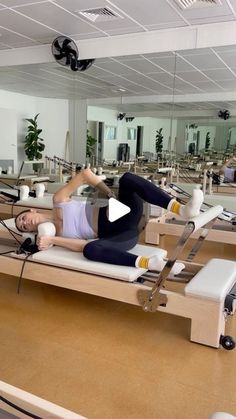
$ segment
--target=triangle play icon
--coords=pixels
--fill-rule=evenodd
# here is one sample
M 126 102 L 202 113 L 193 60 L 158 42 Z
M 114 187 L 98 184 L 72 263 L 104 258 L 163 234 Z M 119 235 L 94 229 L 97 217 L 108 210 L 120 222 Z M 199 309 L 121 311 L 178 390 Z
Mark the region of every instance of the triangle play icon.
M 110 222 L 113 222 L 122 217 L 130 212 L 130 208 L 124 204 L 117 200 L 113 198 L 110 198 L 108 204 L 108 218 Z

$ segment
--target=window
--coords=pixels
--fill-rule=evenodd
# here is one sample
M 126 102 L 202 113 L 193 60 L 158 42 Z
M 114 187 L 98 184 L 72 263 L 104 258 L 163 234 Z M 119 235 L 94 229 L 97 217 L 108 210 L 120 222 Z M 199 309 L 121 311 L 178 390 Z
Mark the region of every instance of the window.
M 135 128 L 127 128 L 127 139 L 130 140 L 136 140 L 137 138 L 137 129 Z
M 116 139 L 116 135 L 117 129 L 115 126 L 106 126 L 105 129 L 105 140 L 114 140 Z

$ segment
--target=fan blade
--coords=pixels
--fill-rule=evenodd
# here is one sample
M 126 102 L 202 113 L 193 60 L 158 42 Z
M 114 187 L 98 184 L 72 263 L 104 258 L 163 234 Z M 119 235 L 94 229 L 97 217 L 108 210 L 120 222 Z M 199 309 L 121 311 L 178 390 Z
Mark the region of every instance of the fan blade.
M 62 44 L 62 48 L 65 49 L 69 43 L 73 42 L 70 38 L 66 38 L 63 42 Z
M 93 63 L 96 60 L 94 59 L 86 59 L 88 60 L 84 59 L 86 60 L 79 60 L 78 63 L 78 71 L 84 71 L 90 68 Z
M 67 55 L 65 53 L 61 52 L 60 54 L 54 54 L 54 56 L 56 59 L 57 60 L 61 60 L 61 59 L 66 57 Z
M 59 40 L 56 40 L 53 45 L 57 51 L 60 51 L 62 49 L 58 41 Z
M 65 65 L 70 65 L 71 63 L 71 56 L 68 54 L 64 55 L 66 56 L 66 61 Z
M 78 51 L 71 48 L 67 48 L 69 49 L 67 50 L 69 54 L 73 55 L 77 60 L 78 56 Z
M 78 62 L 76 58 L 75 57 L 71 57 L 71 64 L 70 62 L 71 66 L 71 70 L 74 71 L 78 71 Z

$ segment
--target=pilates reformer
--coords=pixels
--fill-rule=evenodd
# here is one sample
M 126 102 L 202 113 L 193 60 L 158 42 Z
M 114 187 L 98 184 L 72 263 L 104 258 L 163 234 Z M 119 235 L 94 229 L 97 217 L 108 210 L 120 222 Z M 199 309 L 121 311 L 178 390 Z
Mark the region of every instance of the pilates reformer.
M 161 241 L 165 235 L 174 235 L 179 236 L 183 230 L 183 221 L 178 217 L 168 213 L 154 206 L 146 204 L 144 210 L 144 217 L 146 222 L 145 237 L 146 244 L 161 244 Z M 16 190 L 10 190 L 11 193 L 5 191 L 4 194 L 10 197 L 15 198 L 13 203 L 9 202 L 0 202 L 0 212 L 9 216 L 15 216 L 22 211 L 34 207 L 45 213 L 49 212 L 53 209 L 52 198 L 53 194 L 46 194 L 41 198 L 30 196 L 26 196 L 26 198 L 19 199 L 12 195 L 13 193 L 17 194 Z M 236 239 L 235 230 L 236 232 L 235 220 L 236 214 L 226 211 L 225 211 L 219 216 L 217 221 L 207 236 L 206 240 L 213 241 L 222 242 L 230 244 L 236 244 Z M 174 184 L 169 184 L 173 191 L 178 193 L 182 197 L 190 198 L 191 194 Z M 78 196 L 74 196 L 74 199 L 81 199 L 92 198 L 92 193 L 90 192 L 88 196 L 85 194 Z M 206 197 L 205 207 L 211 207 L 210 203 L 209 205 Z M 150 216 L 155 215 L 155 218 L 150 218 Z M 218 203 L 221 203 L 221 200 L 217 199 Z M 31 196 L 36 193 L 30 192 Z M 224 199 L 231 199 L 229 196 Z M 220 218 L 223 222 L 218 222 Z M 24 188 L 23 184 L 20 188 Z
M 10 249 L 1 244 L 1 252 L 8 250 L 12 253 L 0 256 L 1 273 L 17 276 L 22 272 L 22 277 L 31 280 L 41 282 L 124 302 L 140 306 L 146 311 L 154 312 L 159 311 L 184 317 L 191 319 L 191 325 L 190 340 L 202 344 L 217 348 L 221 345 L 227 350 L 235 348 L 235 340 L 230 336 L 224 335 L 226 319 L 235 312 L 236 285 L 236 262 L 222 259 L 212 259 L 204 266 L 193 262 L 194 257 L 204 241 L 210 228 L 224 209 L 220 206 L 216 206 L 188 221 L 183 233 L 173 254 L 168 260 L 164 268 L 159 274 L 139 268 L 112 265 L 98 262 L 92 262 L 84 258 L 82 254 L 74 252 L 55 246 L 45 251 L 40 251 L 27 256 L 27 260 L 22 270 L 22 261 L 24 264 L 25 254 L 17 254 L 16 249 L 20 246 L 10 239 Z M 167 288 L 174 282 L 170 275 L 171 269 L 190 236 L 204 227 L 197 241 L 190 252 L 186 262 L 187 271 L 183 271 L 176 279 L 182 288 L 180 293 Z M 163 257 L 168 254 L 165 250 L 147 246 L 137 245 L 131 250 L 134 254 L 150 256 L 157 253 Z M 0 232 L 3 242 L 8 236 L 8 247 L 9 245 L 9 233 L 1 226 Z M 12 220 L 7 220 L 8 227 L 12 225 Z
M 145 231 L 145 242 L 149 244 L 158 244 L 162 245 L 162 240 L 165 235 L 169 235 L 178 236 L 182 234 L 184 227 L 184 223 L 182 219 L 177 216 L 162 210 L 160 214 L 156 217 L 148 220 Z M 222 213 L 218 217 L 216 222 L 206 238 L 206 240 L 230 244 L 236 244 L 236 211 L 228 210 L 230 211 L 224 209 Z M 232 198 L 228 196 L 225 197 L 208 195 L 204 197 L 203 209 L 204 211 L 208 208 L 212 208 L 214 206 L 210 203 L 221 204 L 224 197 L 224 204 L 229 206 L 233 204 Z M 173 184 L 169 184 L 170 188 L 176 193 L 179 198 L 180 202 L 185 203 L 184 198 L 191 198 L 191 193 L 190 193 L 183 189 L 179 185 Z M 195 232 L 192 237 L 196 238 Z

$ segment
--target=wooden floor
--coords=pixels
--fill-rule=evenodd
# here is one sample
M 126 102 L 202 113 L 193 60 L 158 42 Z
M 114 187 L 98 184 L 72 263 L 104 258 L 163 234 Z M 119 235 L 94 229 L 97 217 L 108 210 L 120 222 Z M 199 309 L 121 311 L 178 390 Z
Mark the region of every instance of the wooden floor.
M 225 411 L 236 416 L 236 351 L 227 351 L 199 345 L 189 341 L 190 320 L 161 313 L 145 313 L 141 308 L 46 285 L 23 280 L 20 295 L 16 292 L 18 280 L 12 277 L 0 276 L 0 283 L 0 376 L 1 380 L 79 413 L 91 419 L 207 419 L 214 411 Z M 201 252 L 200 259 L 204 262 L 213 256 L 235 259 L 235 247 L 208 243 Z M 227 325 L 227 333 L 236 337 L 236 318 L 230 318 Z M 173 247 L 173 239 L 166 239 L 166 248 Z

